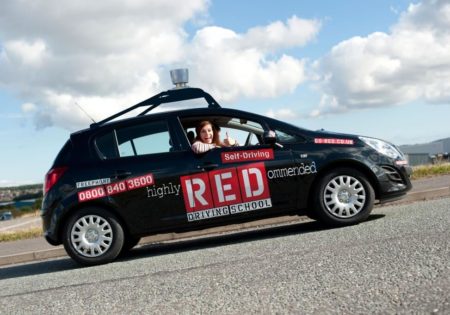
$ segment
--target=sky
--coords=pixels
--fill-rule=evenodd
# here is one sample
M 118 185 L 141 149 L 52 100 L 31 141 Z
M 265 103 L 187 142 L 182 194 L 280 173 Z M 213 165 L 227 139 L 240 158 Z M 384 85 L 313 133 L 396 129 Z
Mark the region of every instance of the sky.
M 415 1 L 397 0 L 362 1 L 358 0 L 338 1 L 325 0 L 311 1 L 285 0 L 272 1 L 182 0 L 85 0 L 71 1 L 49 0 L 3 0 L 0 6 L 0 187 L 42 182 L 56 155 L 72 132 L 88 127 L 91 121 L 79 106 L 97 121 L 171 87 L 169 69 L 189 68 L 190 86 L 199 87 L 211 93 L 222 106 L 260 113 L 312 130 L 322 129 L 382 138 L 398 145 L 421 143 L 450 137 L 450 1 L 430 0 Z

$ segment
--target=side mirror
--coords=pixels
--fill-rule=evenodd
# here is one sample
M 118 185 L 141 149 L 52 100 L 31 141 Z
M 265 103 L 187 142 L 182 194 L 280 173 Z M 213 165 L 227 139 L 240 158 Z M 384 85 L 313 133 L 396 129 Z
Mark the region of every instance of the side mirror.
M 276 144 L 276 135 L 274 131 L 272 130 L 268 130 L 270 131 L 265 131 L 263 135 L 263 139 L 265 144 L 274 145 Z

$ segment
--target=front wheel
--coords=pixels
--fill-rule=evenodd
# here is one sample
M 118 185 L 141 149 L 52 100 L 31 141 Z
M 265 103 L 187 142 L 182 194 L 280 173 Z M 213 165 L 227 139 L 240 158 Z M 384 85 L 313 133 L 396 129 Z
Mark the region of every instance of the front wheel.
M 363 174 L 356 170 L 348 168 L 339 168 L 332 171 L 321 178 L 314 192 L 314 211 L 318 220 L 328 225 L 337 226 L 341 226 L 355 224 L 366 220 L 372 211 L 375 197 L 373 188 L 369 182 Z
M 66 252 L 76 261 L 81 264 L 86 266 L 97 265 L 111 262 L 118 256 L 124 244 L 124 234 L 123 229 L 116 217 L 111 213 L 101 208 L 91 207 L 79 211 L 69 218 L 64 227 L 64 237 L 63 241 Z

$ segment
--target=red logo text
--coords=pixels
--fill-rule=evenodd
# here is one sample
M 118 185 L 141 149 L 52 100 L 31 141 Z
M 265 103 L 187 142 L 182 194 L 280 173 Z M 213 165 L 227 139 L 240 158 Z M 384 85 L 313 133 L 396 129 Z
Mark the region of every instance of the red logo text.
M 182 176 L 180 179 L 183 191 L 185 206 L 188 216 L 189 221 L 199 220 L 234 213 L 271 207 L 270 195 L 264 163 L 261 162 L 234 168 L 230 168 L 212 171 L 207 173 L 202 173 L 186 176 Z M 229 206 L 234 205 L 231 210 Z
M 274 154 L 273 149 L 261 149 L 259 150 L 249 150 L 229 152 L 221 152 L 221 158 L 223 163 L 229 163 L 244 162 L 251 161 L 270 160 L 274 160 Z
M 352 145 L 354 144 L 354 140 L 350 139 L 329 138 L 315 138 L 314 141 L 315 144 L 326 144 L 345 145 Z

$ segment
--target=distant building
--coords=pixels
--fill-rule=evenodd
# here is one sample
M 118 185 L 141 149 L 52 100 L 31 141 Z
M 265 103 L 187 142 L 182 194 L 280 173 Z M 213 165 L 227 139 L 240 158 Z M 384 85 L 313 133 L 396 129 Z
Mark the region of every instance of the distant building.
M 429 143 L 410 145 L 406 145 L 400 146 L 401 151 L 406 154 L 410 165 L 414 166 L 417 165 L 430 164 L 435 163 L 439 161 L 448 161 L 448 154 L 450 151 L 450 138 L 444 138 L 446 139 L 437 140 Z

